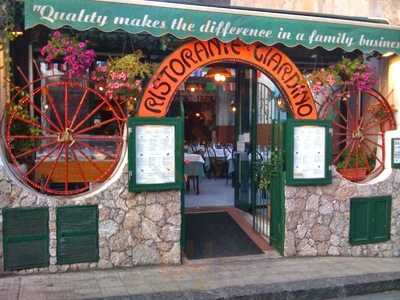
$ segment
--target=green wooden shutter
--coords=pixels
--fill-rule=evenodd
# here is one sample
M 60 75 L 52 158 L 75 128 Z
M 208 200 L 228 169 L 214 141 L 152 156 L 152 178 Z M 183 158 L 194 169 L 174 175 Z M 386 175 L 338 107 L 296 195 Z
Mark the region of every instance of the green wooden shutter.
M 369 215 L 368 211 L 369 209 L 369 204 L 367 200 L 360 198 L 352 198 L 350 205 L 350 242 L 353 244 L 358 244 L 367 243 L 369 239 Z
M 390 240 L 391 212 L 391 196 L 379 196 L 381 197 L 352 198 L 350 205 L 350 243 L 354 245 L 380 242 Z
M 98 206 L 70 206 L 66 207 L 57 208 L 57 264 L 69 264 L 87 262 L 97 262 L 99 259 L 98 236 Z
M 42 267 L 47 267 L 49 264 L 49 214 L 47 208 L 15 208 L 9 209 L 7 208 L 3 210 L 3 235 L 4 239 L 3 243 L 4 255 L 4 269 L 9 271 L 23 269 Z
M 370 239 L 372 242 L 376 242 L 388 240 L 390 239 L 391 214 L 391 196 L 386 196 L 384 197 L 378 197 L 374 199 L 370 203 L 370 208 L 372 223 L 371 222 Z

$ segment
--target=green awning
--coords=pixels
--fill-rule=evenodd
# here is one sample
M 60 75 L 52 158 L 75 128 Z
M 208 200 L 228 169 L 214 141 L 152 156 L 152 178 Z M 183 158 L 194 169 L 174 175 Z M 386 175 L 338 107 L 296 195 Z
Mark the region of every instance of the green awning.
M 358 49 L 366 53 L 377 51 L 381 53 L 392 52 L 400 53 L 400 27 L 374 23 L 321 17 L 295 15 L 228 8 L 209 7 L 183 4 L 154 2 L 150 1 L 116 0 L 25 0 L 25 28 L 31 28 L 40 24 L 44 25 L 52 29 L 68 26 L 81 31 L 93 28 L 108 32 L 120 29 L 132 33 L 146 32 L 155 36 L 161 36 L 168 33 L 182 39 L 192 37 L 202 40 L 207 40 L 215 37 L 223 41 L 227 42 L 238 38 L 247 43 L 259 41 L 267 45 L 279 43 L 289 46 L 301 45 L 308 48 L 322 47 L 328 50 L 334 49 L 339 47 L 347 51 Z

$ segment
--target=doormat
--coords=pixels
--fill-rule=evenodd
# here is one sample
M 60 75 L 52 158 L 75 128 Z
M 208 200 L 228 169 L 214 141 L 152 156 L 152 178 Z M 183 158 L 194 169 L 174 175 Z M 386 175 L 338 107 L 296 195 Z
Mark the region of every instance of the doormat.
M 185 253 L 188 259 L 214 258 L 221 257 L 239 256 L 248 255 L 259 254 L 263 253 L 232 218 L 227 212 L 219 212 L 217 213 L 204 213 L 186 214 L 187 236 Z

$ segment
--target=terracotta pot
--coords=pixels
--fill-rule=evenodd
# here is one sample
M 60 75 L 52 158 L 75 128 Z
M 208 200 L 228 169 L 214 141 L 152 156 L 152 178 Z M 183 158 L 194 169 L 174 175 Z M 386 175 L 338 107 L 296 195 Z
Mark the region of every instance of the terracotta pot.
M 345 178 L 351 181 L 357 182 L 360 181 L 364 180 L 367 176 L 368 170 L 368 168 L 362 167 L 358 168 L 352 168 L 338 169 L 337 171 Z

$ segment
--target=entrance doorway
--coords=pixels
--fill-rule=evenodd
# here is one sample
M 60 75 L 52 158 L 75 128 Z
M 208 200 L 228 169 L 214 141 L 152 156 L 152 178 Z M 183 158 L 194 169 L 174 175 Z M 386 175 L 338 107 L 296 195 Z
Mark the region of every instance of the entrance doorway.
M 278 213 L 281 206 L 273 207 L 277 210 L 272 214 L 272 197 L 281 196 L 270 189 L 271 185 L 260 187 L 265 165 L 271 162 L 282 147 L 282 123 L 287 117 L 287 105 L 278 87 L 265 75 L 243 64 L 223 64 L 219 63 L 197 70 L 185 82 L 178 92 L 174 103 L 169 112 L 170 116 L 179 116 L 183 107 L 185 128 L 185 191 L 183 200 L 185 229 L 184 252 L 187 258 L 192 259 L 259 254 L 271 250 L 271 243 L 280 251 L 279 243 L 275 243 L 271 234 L 275 230 L 270 219 Z M 226 74 L 224 82 L 217 82 L 209 74 L 215 74 L 215 69 Z M 284 184 L 274 179 L 274 186 Z M 274 222 L 281 222 L 278 216 Z M 283 197 L 278 200 L 283 203 Z
M 181 46 L 163 61 L 155 75 L 151 79 L 140 103 L 139 116 L 148 116 L 161 117 L 175 110 L 171 106 L 179 96 L 179 91 L 186 92 L 192 89 L 184 84 L 190 81 L 192 74 L 206 67 L 225 68 L 232 69 L 234 73 L 234 99 L 230 101 L 229 106 L 234 113 L 232 153 L 231 160 L 233 167 L 230 178 L 234 193 L 233 205 L 224 210 L 233 218 L 235 214 L 240 214 L 245 222 L 235 222 L 244 232 L 246 223 L 252 229 L 246 235 L 260 237 L 265 243 L 269 242 L 276 249 L 283 253 L 284 229 L 284 205 L 282 171 L 282 122 L 286 116 L 285 109 L 289 110 L 295 119 L 316 119 L 317 113 L 311 92 L 301 72 L 291 60 L 279 49 L 256 43 L 248 45 L 236 40 L 226 44 L 215 39 L 207 41 L 193 40 Z M 187 218 L 192 214 L 210 212 L 208 207 L 185 208 L 185 199 L 183 199 L 182 232 L 182 243 L 184 250 L 188 251 L 190 227 L 191 222 Z M 223 151 L 218 145 L 216 125 L 214 121 L 215 128 L 211 127 L 211 134 L 206 134 L 206 130 L 200 130 L 205 137 L 210 139 L 206 142 L 216 149 Z M 221 170 L 227 170 L 225 162 L 211 170 L 212 176 L 221 177 Z M 267 93 L 271 100 L 262 102 L 261 89 L 278 93 Z M 218 156 L 208 153 L 206 148 L 206 157 L 197 160 L 206 166 L 206 160 Z M 258 79 L 260 76 L 256 69 L 262 72 L 271 79 L 266 83 Z M 198 177 L 194 182 L 196 193 L 201 193 L 201 183 Z M 265 116 L 258 120 L 259 110 L 266 112 Z M 194 241 L 195 245 L 203 246 L 208 244 Z M 197 225 L 196 229 L 201 230 L 208 226 Z M 225 227 L 224 222 L 212 226 Z M 191 178 L 187 175 L 189 192 Z M 201 112 L 195 112 L 196 117 L 201 117 Z M 184 108 L 184 101 L 181 96 L 180 102 Z M 227 78 L 219 73 L 218 78 Z M 225 234 L 220 234 L 224 238 L 230 238 Z M 210 217 L 202 223 L 209 223 Z M 204 168 L 205 174 L 211 169 Z M 204 127 L 209 130 L 210 126 L 205 125 Z M 253 243 L 257 239 L 251 238 Z M 211 243 L 208 247 L 215 247 Z M 223 137 L 230 136 L 224 133 Z M 215 212 L 215 206 L 211 212 Z M 212 236 L 206 233 L 206 237 Z M 189 150 L 194 148 L 190 145 Z

